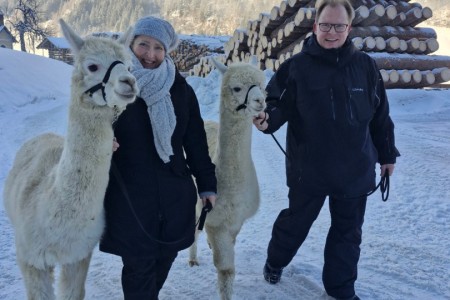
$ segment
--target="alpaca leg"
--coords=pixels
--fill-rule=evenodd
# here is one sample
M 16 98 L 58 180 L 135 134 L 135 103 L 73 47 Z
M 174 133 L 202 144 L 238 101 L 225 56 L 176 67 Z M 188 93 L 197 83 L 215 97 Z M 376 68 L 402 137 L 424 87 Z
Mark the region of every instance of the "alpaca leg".
M 53 267 L 49 267 L 45 269 L 38 269 L 33 266 L 26 263 L 22 261 L 18 260 L 19 265 L 24 278 L 27 294 L 27 300 L 53 300 L 55 299 L 53 287 L 54 276 L 53 275 Z
M 89 266 L 92 253 L 90 253 L 87 257 L 75 263 L 62 265 L 61 270 L 58 289 L 58 299 L 71 300 L 79 300 L 84 299 L 85 293 L 85 283 Z
M 200 232 L 199 230 L 196 230 L 195 235 L 195 239 L 192 245 L 190 246 L 189 251 L 189 266 L 199 266 L 197 255 L 197 244 Z
M 208 234 L 208 239 L 212 248 L 214 264 L 217 270 L 218 276 L 218 284 L 220 296 L 222 300 L 228 300 L 232 299 L 233 288 L 233 284 L 235 276 L 234 255 L 234 247 L 236 234 L 227 231 L 227 228 L 216 228 L 207 230 Z

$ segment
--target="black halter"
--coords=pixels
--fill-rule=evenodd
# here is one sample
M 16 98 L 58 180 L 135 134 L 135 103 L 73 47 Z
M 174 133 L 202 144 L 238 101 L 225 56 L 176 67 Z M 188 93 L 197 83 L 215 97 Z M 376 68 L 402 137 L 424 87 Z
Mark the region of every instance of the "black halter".
M 105 87 L 107 82 L 108 82 L 112 69 L 118 64 L 123 64 L 123 62 L 119 61 L 114 61 L 109 67 L 104 77 L 102 82 L 92 87 L 84 92 L 85 94 L 89 94 L 89 95 L 91 98 L 93 94 L 100 89 L 101 89 L 103 98 L 106 103 L 106 98 Z
M 244 103 L 239 105 L 236 109 L 236 111 L 240 111 L 239 110 L 247 108 L 248 96 L 251 89 L 257 86 L 258 85 L 252 85 L 248 90 L 246 95 Z

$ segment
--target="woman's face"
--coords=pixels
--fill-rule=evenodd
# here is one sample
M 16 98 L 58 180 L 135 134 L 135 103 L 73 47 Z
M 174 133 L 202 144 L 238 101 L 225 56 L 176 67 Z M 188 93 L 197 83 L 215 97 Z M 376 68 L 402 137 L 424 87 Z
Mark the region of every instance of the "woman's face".
M 351 29 L 351 25 L 349 19 L 349 17 L 343 5 L 332 6 L 328 5 L 322 11 L 319 17 L 316 22 L 313 26 L 313 30 L 316 35 L 318 43 L 325 49 L 340 48 L 344 44 L 349 33 Z
M 132 51 L 141 63 L 144 68 L 149 69 L 153 69 L 158 68 L 164 59 L 166 52 L 163 45 L 157 40 L 149 36 L 143 35 L 135 37 L 131 47 Z

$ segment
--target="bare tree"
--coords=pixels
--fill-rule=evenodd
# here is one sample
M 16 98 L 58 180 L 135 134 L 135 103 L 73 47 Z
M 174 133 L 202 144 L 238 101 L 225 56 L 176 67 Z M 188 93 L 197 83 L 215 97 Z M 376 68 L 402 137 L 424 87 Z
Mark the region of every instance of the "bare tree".
M 53 30 L 50 28 L 45 28 L 41 25 L 43 13 L 39 11 L 40 5 L 37 0 L 19 0 L 17 4 L 13 10 L 15 11 L 13 19 L 9 21 L 14 29 L 19 35 L 19 40 L 21 48 L 21 51 L 26 52 L 26 45 L 25 40 L 27 35 L 29 40 L 34 41 L 38 39 L 42 39 L 48 36 L 53 34 Z

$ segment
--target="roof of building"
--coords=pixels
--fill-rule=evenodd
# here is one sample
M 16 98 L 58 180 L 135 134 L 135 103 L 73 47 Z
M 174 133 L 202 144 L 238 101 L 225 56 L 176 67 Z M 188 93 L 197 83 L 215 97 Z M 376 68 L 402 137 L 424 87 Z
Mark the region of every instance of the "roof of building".
M 53 48 L 60 49 L 70 49 L 70 45 L 66 39 L 62 37 L 47 37 L 36 47 L 39 49 L 55 49 Z
M 17 41 L 14 37 L 10 32 L 6 26 L 2 25 L 0 25 L 0 32 L 5 31 L 11 38 L 12 42 L 16 43 Z

